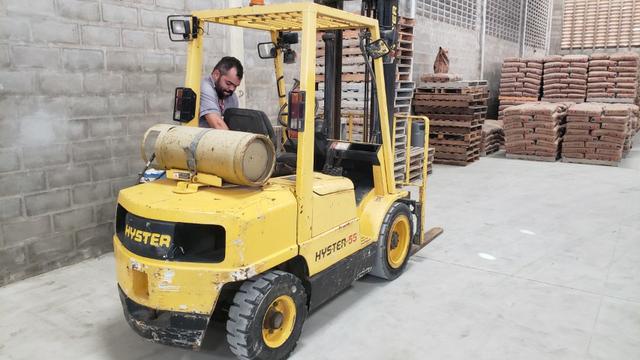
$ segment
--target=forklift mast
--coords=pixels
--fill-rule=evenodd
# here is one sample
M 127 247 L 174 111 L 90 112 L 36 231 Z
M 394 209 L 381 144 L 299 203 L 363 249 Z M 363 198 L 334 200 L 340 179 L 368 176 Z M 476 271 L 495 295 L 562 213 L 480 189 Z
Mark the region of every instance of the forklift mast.
M 323 133 L 328 137 L 336 139 L 340 138 L 341 114 L 342 40 L 342 30 L 327 31 L 322 38 L 325 43 L 325 72 L 324 79 L 325 89 Z M 389 44 L 392 50 L 383 60 L 384 75 L 387 98 L 387 105 L 389 124 L 391 129 L 393 120 L 395 98 L 396 62 L 394 49 L 397 41 L 398 5 L 398 0 L 362 0 L 361 14 L 378 20 L 382 38 Z M 376 89 L 370 89 L 370 78 L 371 74 L 367 71 L 365 79 L 365 99 L 364 132 L 364 142 L 381 143 L 381 134 Z M 343 0 L 317 0 L 314 2 L 343 10 Z

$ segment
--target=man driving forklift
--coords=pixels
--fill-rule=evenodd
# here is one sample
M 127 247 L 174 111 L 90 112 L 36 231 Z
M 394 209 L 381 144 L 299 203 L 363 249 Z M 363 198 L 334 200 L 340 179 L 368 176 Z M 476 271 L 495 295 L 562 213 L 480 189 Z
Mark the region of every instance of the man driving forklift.
M 199 121 L 199 127 L 229 130 L 228 126 L 224 121 L 223 117 L 226 109 L 237 108 L 239 104 L 238 97 L 234 90 L 240 85 L 243 77 L 243 67 L 241 63 L 237 58 L 229 56 L 224 56 L 214 67 L 211 74 L 203 78 L 201 85 L 201 93 Z

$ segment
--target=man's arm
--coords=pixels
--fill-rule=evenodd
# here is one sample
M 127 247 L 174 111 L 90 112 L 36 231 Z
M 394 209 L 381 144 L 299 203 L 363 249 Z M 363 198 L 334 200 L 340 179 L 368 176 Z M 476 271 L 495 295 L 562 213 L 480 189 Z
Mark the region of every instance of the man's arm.
M 223 119 L 218 113 L 212 112 L 204 115 L 205 119 L 211 128 L 226 130 L 230 130 L 226 124 Z

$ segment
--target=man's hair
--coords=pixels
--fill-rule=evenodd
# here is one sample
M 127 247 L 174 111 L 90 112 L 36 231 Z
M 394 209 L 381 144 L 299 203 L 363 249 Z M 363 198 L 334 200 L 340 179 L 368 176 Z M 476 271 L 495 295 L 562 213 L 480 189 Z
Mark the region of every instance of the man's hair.
M 213 71 L 218 70 L 222 75 L 226 75 L 228 71 L 232 69 L 232 68 L 236 68 L 238 78 L 241 79 L 243 78 L 243 67 L 241 63 L 237 58 L 229 56 L 225 56 L 215 65 Z

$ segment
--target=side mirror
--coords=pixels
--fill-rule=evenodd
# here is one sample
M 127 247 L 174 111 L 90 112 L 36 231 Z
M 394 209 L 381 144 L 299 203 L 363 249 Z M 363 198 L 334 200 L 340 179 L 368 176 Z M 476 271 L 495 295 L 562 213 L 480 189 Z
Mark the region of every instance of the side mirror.
M 389 53 L 390 49 L 386 42 L 382 39 L 377 39 L 379 40 L 374 41 L 366 46 L 366 52 L 371 58 L 376 59 L 383 57 Z
M 257 50 L 258 48 L 258 54 L 261 59 L 272 59 L 276 57 L 277 53 L 277 51 L 276 44 L 272 42 L 265 42 L 261 43 L 258 43 Z
M 171 15 L 167 17 L 167 24 L 169 35 L 170 40 L 176 42 L 180 42 L 189 41 L 197 37 L 198 33 L 198 18 L 193 16 L 187 15 Z

